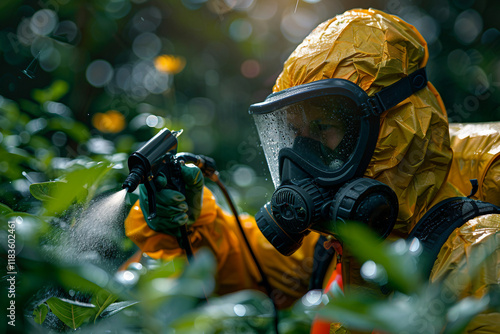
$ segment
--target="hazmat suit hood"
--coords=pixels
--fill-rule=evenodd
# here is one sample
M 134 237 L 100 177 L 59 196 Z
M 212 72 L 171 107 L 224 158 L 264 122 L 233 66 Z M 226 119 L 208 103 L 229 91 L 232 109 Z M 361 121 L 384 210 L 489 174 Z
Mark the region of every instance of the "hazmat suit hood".
M 395 16 L 373 9 L 366 10 L 354 9 L 322 23 L 306 37 L 285 62 L 283 70 L 276 81 L 273 92 L 323 79 L 340 78 L 354 82 L 371 96 L 381 90 L 420 68 L 425 67 L 428 59 L 427 43 L 414 27 Z M 411 229 L 429 208 L 445 198 L 463 195 L 446 181 L 452 159 L 447 118 L 444 105 L 433 85 L 429 82 L 426 87 L 382 114 L 380 120 L 380 130 L 375 150 L 364 176 L 380 181 L 390 186 L 395 192 L 399 200 L 399 210 L 398 219 L 390 237 L 406 237 Z

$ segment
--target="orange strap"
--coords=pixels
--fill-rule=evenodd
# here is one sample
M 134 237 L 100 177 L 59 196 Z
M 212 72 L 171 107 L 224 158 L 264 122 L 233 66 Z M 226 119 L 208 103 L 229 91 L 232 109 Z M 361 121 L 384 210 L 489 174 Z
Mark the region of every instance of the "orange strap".
M 327 321 L 321 319 L 316 317 L 313 322 L 311 329 L 311 334 L 326 334 L 330 333 L 330 328 L 331 322 Z M 335 270 L 332 274 L 326 286 L 325 291 L 329 290 L 333 282 L 336 282 L 343 291 L 342 273 L 341 269 L 341 265 L 342 264 L 338 263 Z

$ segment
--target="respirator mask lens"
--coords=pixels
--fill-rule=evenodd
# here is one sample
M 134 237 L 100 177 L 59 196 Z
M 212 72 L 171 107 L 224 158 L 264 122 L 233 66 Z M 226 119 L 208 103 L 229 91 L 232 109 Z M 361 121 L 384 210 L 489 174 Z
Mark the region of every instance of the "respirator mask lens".
M 379 181 L 363 177 L 375 150 L 380 128 L 380 115 L 427 86 L 426 68 L 421 68 L 369 97 L 361 87 L 350 81 L 336 78 L 320 80 L 295 86 L 269 95 L 263 102 L 251 105 L 249 111 L 254 117 L 273 182 L 276 188 L 271 199 L 256 215 L 257 224 L 266 238 L 283 254 L 289 255 L 299 248 L 303 237 L 312 230 L 323 234 L 336 236 L 337 224 L 354 220 L 363 222 L 384 238 L 390 233 L 398 217 L 398 198 L 389 186 Z
M 254 114 L 254 118 L 275 188 L 294 175 L 283 175 L 284 170 L 280 164 L 287 164 L 283 160 L 289 159 L 293 156 L 300 157 L 304 164 L 299 163 L 307 172 L 313 169 L 323 173 L 331 173 L 341 170 L 354 153 L 358 143 L 361 116 L 356 103 L 344 96 L 329 95 L 310 98 L 306 100 L 290 104 L 268 113 L 260 114 Z M 294 177 L 300 177 L 300 172 Z

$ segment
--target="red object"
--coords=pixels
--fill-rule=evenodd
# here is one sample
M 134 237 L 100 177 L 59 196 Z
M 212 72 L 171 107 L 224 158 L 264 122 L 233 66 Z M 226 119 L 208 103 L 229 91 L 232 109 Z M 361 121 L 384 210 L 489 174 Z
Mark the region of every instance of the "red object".
M 325 321 L 318 318 L 316 318 L 313 322 L 311 329 L 311 334 L 330 334 L 330 327 L 331 323 L 329 321 Z M 329 290 L 333 282 L 336 282 L 343 291 L 342 273 L 341 266 L 342 264 L 338 263 L 335 270 L 332 274 L 326 286 L 325 292 Z

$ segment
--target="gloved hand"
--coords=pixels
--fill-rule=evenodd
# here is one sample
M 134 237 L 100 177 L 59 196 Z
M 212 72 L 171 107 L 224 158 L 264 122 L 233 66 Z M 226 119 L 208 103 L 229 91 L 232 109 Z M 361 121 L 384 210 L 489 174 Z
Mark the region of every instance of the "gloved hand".
M 149 205 L 147 191 L 145 185 L 141 184 L 139 187 L 140 196 L 139 194 L 140 206 L 148 226 L 155 231 L 179 237 L 180 233 L 179 227 L 185 224 L 191 225 L 200 215 L 202 203 L 203 177 L 201 170 L 197 167 L 193 165 L 183 165 L 181 169 L 182 176 L 185 183 L 185 196 L 180 192 L 170 189 L 166 189 L 167 183 L 166 176 L 160 175 L 155 179 L 156 193 L 156 210 L 157 214 L 154 219 L 148 221 L 149 211 Z

